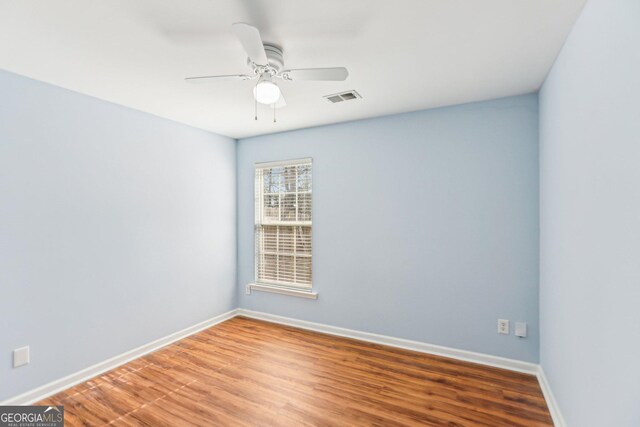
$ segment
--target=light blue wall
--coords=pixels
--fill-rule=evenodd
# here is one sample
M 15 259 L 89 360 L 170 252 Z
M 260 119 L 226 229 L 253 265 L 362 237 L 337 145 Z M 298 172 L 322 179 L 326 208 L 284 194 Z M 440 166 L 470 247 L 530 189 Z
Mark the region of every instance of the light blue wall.
M 568 424 L 573 427 L 640 427 L 640 2 L 636 0 L 589 0 L 553 68 L 540 94 L 541 181 L 541 362 Z
M 34 388 L 236 307 L 235 192 L 235 141 L 66 90 L 0 71 L 0 401 Z M 11 350 L 26 345 L 31 347 L 31 365 L 12 369 Z
M 240 307 L 349 328 L 535 362 L 538 358 L 538 115 L 537 94 L 309 129 L 240 140 L 238 144 L 238 264 Z M 313 157 L 314 161 L 314 288 L 320 293 L 317 301 L 257 292 L 244 296 L 244 285 L 253 281 L 254 162 Z M 529 322 L 530 336 L 526 339 L 496 334 L 497 318 Z

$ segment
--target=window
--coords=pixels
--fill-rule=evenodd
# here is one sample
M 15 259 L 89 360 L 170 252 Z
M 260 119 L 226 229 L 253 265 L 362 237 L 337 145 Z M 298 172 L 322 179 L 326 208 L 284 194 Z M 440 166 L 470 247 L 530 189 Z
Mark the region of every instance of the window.
M 312 163 L 311 158 L 279 162 L 256 164 L 255 175 L 255 204 L 256 283 L 309 290 L 312 286 Z

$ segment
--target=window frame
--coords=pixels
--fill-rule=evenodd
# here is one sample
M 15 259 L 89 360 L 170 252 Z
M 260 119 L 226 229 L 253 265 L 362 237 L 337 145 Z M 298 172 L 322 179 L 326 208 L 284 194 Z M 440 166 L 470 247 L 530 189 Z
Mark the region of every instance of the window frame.
M 269 287 L 305 293 L 312 292 L 313 288 L 313 158 L 300 158 L 280 161 L 255 163 L 254 168 L 255 185 L 254 190 L 254 207 L 255 211 L 254 226 L 254 282 L 260 287 Z M 266 194 L 278 194 L 280 202 L 279 209 L 282 209 L 282 201 L 283 195 L 292 193 L 282 191 L 282 183 L 280 183 L 278 193 L 265 193 L 263 171 L 267 169 L 291 167 L 309 164 L 310 170 L 310 189 L 306 191 L 299 191 L 297 185 L 294 193 L 296 197 L 296 218 L 292 221 L 283 220 L 279 211 L 278 220 L 269 219 L 264 217 L 264 202 Z M 310 258 L 310 267 L 309 283 L 283 281 L 260 278 L 261 258 L 265 254 L 263 242 L 259 239 L 264 238 L 265 227 L 278 227 L 276 233 L 278 245 L 281 237 L 279 227 L 293 227 L 292 253 L 279 251 L 279 247 L 274 253 L 268 253 L 269 255 L 284 256 L 292 256 L 293 276 L 295 281 L 295 269 L 297 265 L 298 258 Z M 299 253 L 297 249 L 297 239 L 298 231 L 297 227 L 304 227 L 309 229 L 309 238 L 310 250 L 308 255 Z M 308 194 L 309 211 L 310 221 L 299 221 L 299 194 Z M 275 270 L 280 274 L 278 265 Z

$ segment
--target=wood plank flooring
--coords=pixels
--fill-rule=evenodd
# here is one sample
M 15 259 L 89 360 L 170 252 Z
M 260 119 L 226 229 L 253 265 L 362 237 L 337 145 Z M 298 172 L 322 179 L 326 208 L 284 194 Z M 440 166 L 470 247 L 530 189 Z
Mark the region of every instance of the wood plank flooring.
M 534 376 L 293 328 L 241 317 L 236 317 L 51 397 L 38 404 L 64 405 L 66 426 L 382 426 L 481 426 L 488 427 L 549 426 L 553 425 L 539 386 Z

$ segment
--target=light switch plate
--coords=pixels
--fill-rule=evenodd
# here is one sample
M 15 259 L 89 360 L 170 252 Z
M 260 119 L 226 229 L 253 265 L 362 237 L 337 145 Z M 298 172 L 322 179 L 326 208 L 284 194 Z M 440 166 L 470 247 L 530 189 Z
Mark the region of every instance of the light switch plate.
M 25 346 L 14 350 L 13 353 L 13 367 L 16 368 L 30 363 L 30 350 L 29 346 Z
M 523 337 L 523 338 L 527 336 L 527 323 L 523 322 L 516 322 L 515 329 L 515 335 L 519 337 Z

